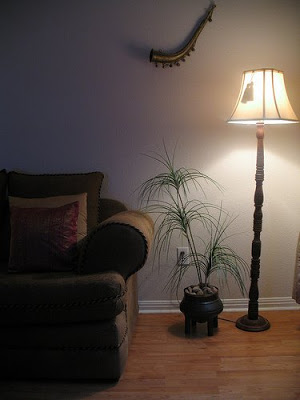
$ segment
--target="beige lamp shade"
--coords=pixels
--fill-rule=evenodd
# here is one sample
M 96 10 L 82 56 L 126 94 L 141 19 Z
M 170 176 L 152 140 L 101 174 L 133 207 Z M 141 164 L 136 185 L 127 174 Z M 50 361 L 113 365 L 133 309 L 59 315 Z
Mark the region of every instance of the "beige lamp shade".
M 240 92 L 237 103 L 231 116 L 227 122 L 231 123 L 248 124 L 254 124 L 258 123 L 271 124 L 296 123 L 299 121 L 291 106 L 286 92 L 283 72 L 275 69 L 259 69 L 257 70 L 251 70 L 243 72 L 243 78 Z

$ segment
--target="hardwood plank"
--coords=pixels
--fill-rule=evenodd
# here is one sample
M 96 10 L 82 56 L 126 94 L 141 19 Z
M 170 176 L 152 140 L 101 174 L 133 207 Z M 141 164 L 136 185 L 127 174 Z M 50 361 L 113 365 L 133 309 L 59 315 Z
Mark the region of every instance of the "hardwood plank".
M 257 333 L 241 331 L 235 327 L 234 322 L 240 315 L 236 313 L 223 313 L 219 316 L 231 321 L 220 320 L 218 329 L 213 336 L 208 337 L 205 324 L 199 324 L 190 337 L 184 336 L 184 319 L 182 314 L 140 314 L 131 347 L 125 372 L 117 384 L 96 382 L 53 382 L 16 381 L 0 382 L 0 400 L 85 400 L 130 400 L 134 399 L 153 400 L 212 400 L 216 399 L 245 400 L 300 400 L 300 311 L 269 311 L 262 314 L 271 321 L 271 330 Z

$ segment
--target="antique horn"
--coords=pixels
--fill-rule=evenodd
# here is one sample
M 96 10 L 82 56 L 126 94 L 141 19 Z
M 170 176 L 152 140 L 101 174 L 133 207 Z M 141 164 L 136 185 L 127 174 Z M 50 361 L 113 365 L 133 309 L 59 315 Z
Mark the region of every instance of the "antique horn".
M 161 51 L 157 51 L 152 49 L 150 53 L 150 62 L 154 62 L 158 67 L 158 63 L 161 63 L 163 67 L 167 66 L 171 67 L 174 65 L 180 66 L 180 61 L 185 61 L 185 56 L 190 56 L 190 52 L 195 50 L 195 44 L 201 32 L 208 21 L 211 22 L 212 20 L 212 16 L 214 9 L 217 6 L 213 3 L 210 8 L 209 8 L 205 17 L 199 24 L 196 29 L 192 37 L 188 43 L 180 50 L 174 53 L 166 53 Z

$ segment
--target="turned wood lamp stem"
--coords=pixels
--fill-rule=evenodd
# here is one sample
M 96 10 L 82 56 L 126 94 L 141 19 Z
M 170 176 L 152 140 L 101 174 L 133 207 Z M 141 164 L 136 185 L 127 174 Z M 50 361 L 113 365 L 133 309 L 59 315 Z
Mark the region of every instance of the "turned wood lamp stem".
M 263 201 L 263 191 L 264 169 L 264 146 L 263 142 L 264 138 L 264 124 L 257 124 L 257 129 L 256 133 L 257 141 L 257 152 L 256 173 L 255 178 L 256 184 L 256 188 L 254 196 L 254 203 L 255 209 L 253 217 L 253 226 L 254 238 L 252 242 L 251 276 L 251 283 L 249 295 L 249 304 L 248 319 L 258 319 L 258 299 L 259 297 L 258 282 L 260 270 L 261 241 L 260 236 L 262 229 L 262 223 L 263 215 L 262 211 Z
M 248 315 L 242 317 L 237 320 L 236 325 L 239 329 L 250 331 L 260 331 L 268 329 L 270 326 L 270 322 L 258 314 L 258 301 L 259 295 L 258 282 L 260 270 L 261 241 L 260 236 L 262 229 L 262 223 L 263 215 L 262 211 L 263 201 L 264 162 L 264 123 L 256 123 L 257 129 L 256 133 L 257 141 L 257 149 L 256 172 L 255 178 L 256 186 L 254 197 L 254 203 L 255 209 L 253 217 L 253 227 L 254 237 L 252 243 L 252 248 L 251 271 L 250 275 L 251 279 L 249 294 Z

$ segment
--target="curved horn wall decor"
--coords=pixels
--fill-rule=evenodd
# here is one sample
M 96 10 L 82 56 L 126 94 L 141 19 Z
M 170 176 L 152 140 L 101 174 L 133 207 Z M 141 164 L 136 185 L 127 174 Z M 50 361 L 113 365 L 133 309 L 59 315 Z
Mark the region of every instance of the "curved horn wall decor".
M 195 50 L 195 44 L 201 32 L 208 21 L 211 22 L 212 20 L 212 15 L 216 5 L 212 4 L 210 8 L 209 8 L 205 17 L 199 24 L 196 29 L 195 32 L 190 40 L 183 48 L 178 51 L 174 53 L 166 53 L 161 51 L 157 51 L 152 49 L 150 53 L 150 62 L 154 62 L 157 68 L 159 63 L 161 63 L 163 68 L 167 67 L 165 66 L 173 67 L 173 65 L 180 66 L 180 61 L 185 61 L 185 56 L 190 56 L 190 52 Z

